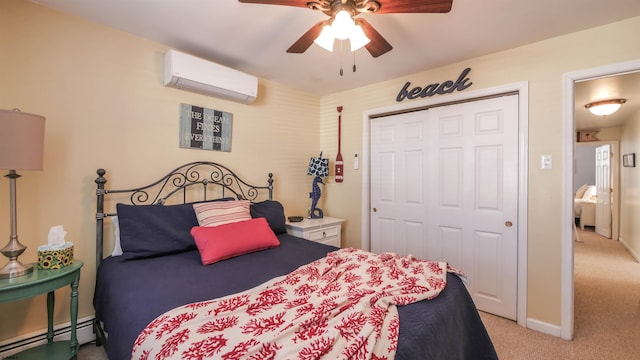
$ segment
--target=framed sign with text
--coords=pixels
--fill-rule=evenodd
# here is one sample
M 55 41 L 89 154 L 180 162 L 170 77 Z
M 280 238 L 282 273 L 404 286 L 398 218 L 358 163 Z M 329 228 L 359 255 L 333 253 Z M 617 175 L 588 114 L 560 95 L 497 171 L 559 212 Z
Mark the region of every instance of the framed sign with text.
M 232 124 L 232 114 L 230 113 L 196 106 L 187 104 L 180 104 L 180 147 L 231 152 Z

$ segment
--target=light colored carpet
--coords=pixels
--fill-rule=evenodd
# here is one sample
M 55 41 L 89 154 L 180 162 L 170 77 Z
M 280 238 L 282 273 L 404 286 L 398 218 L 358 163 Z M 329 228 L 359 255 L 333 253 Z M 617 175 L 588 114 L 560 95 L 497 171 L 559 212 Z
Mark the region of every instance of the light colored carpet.
M 591 230 L 579 231 L 580 242 L 575 242 L 575 338 L 571 342 L 520 327 L 515 322 L 481 312 L 481 316 L 496 348 L 500 360 L 571 360 L 640 359 L 640 266 L 618 242 L 601 237 Z M 88 344 L 81 347 L 77 360 L 108 360 L 102 348 Z
M 511 321 L 488 314 L 480 313 L 482 318 L 492 339 L 501 360 L 538 359 L 558 359 L 595 360 L 614 359 L 618 360 L 640 359 L 640 266 L 619 242 L 599 236 L 591 228 L 579 232 L 579 239 L 584 242 L 574 242 L 574 290 L 575 302 L 574 306 L 575 324 L 574 340 L 567 341 L 523 328 Z
M 79 352 L 77 356 L 77 360 L 109 360 L 103 347 L 98 347 L 93 344 L 86 344 L 81 346 Z

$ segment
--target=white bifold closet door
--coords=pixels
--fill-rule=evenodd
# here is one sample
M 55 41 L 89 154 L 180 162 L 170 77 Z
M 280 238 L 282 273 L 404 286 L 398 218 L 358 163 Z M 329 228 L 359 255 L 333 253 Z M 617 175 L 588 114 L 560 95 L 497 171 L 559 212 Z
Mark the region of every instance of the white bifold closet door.
M 370 229 L 372 251 L 411 254 L 423 259 L 443 260 L 466 273 L 470 281 L 468 288 L 478 309 L 515 320 L 517 295 L 518 173 L 518 95 L 509 95 L 500 97 L 431 108 L 424 110 L 377 118 L 371 120 Z

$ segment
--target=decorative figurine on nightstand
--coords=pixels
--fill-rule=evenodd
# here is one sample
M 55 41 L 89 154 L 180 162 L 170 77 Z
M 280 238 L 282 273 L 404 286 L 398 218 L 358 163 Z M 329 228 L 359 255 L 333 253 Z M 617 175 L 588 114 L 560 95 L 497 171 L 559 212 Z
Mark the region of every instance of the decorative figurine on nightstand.
M 322 158 L 322 151 L 318 157 L 311 157 L 307 171 L 307 175 L 315 176 L 312 185 L 312 191 L 308 194 L 312 200 L 311 208 L 309 217 L 313 219 L 316 218 L 323 218 L 323 211 L 319 208 L 316 207 L 321 195 L 321 191 L 318 184 L 324 184 L 322 177 L 328 176 L 329 166 L 329 160 L 326 158 Z

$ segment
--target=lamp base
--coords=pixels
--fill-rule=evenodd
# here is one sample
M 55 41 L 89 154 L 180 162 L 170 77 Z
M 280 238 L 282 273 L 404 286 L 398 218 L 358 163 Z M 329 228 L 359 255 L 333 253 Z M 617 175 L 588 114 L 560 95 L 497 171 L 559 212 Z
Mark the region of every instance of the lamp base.
M 26 275 L 32 273 L 34 269 L 32 264 L 25 265 L 19 262 L 19 261 L 15 259 L 8 262 L 0 271 L 0 279 L 6 279 L 18 277 Z

